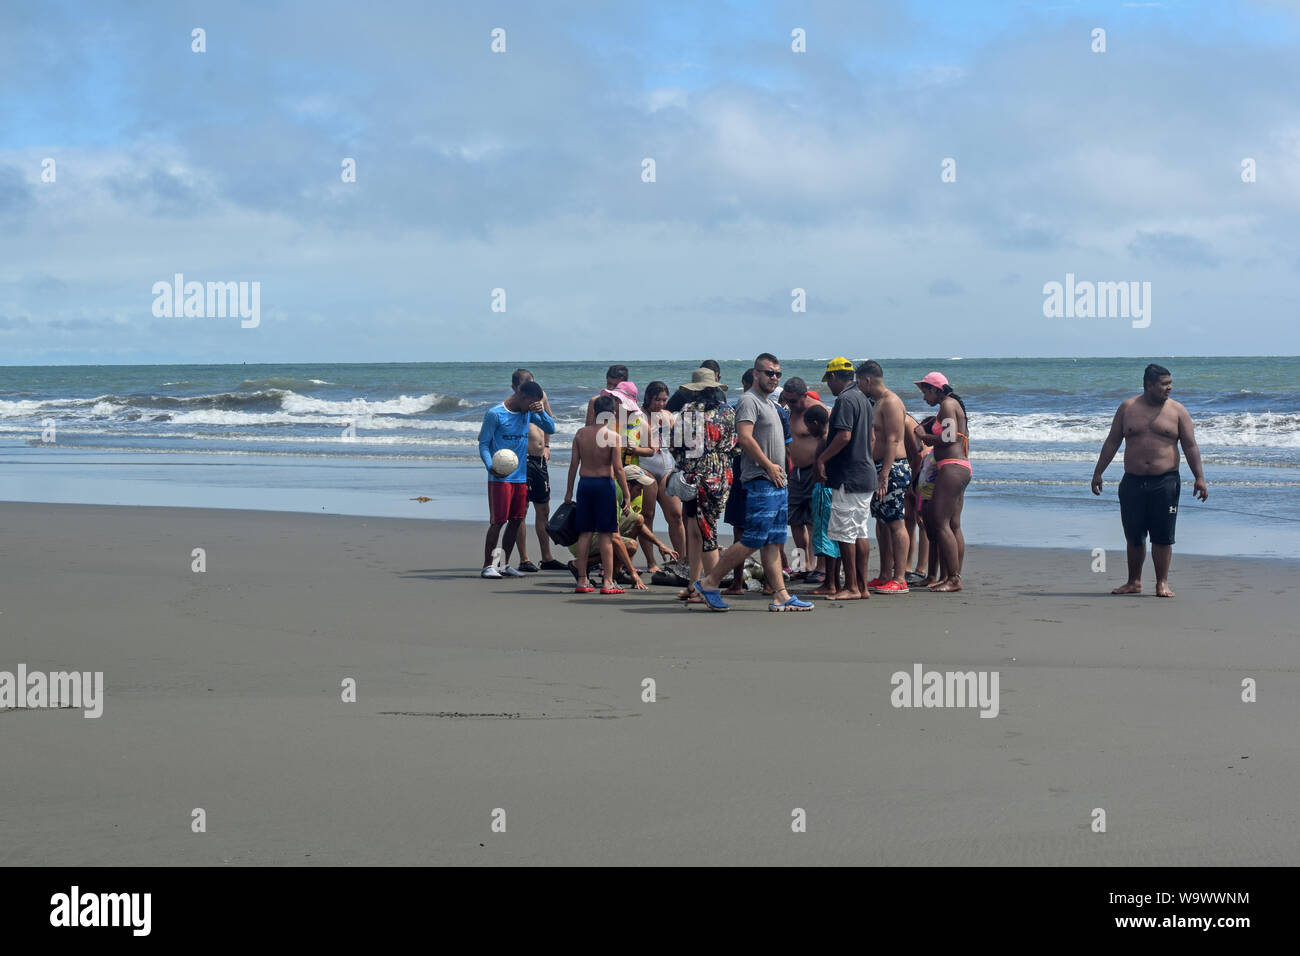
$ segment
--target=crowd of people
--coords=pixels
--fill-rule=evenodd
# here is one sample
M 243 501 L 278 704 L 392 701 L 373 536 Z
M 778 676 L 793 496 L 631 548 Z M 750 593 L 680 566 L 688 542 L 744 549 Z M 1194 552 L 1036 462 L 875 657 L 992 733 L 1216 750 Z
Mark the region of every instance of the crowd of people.
M 760 578 L 771 611 L 810 611 L 818 594 L 840 602 L 923 589 L 941 594 L 962 590 L 962 503 L 970 475 L 965 404 L 939 371 L 914 383 L 935 413 L 917 422 L 886 383 L 880 363 L 831 359 L 822 378 L 831 404 L 799 377 L 783 383 L 779 358 L 767 352 L 758 355 L 732 402 L 717 361 L 707 360 L 673 391 L 663 381 L 652 381 L 640 392 L 623 364 L 609 367 L 604 388 L 587 402 L 585 423 L 573 439 L 563 507 L 553 517 L 577 536 L 566 564 L 553 557 L 549 459 L 555 424 L 547 395 L 526 368 L 513 372 L 511 396 L 487 412 L 479 437 L 480 456 L 488 472 L 490 523 L 485 541 L 483 578 L 518 577 L 545 569 L 571 572 L 577 593 L 594 593 L 621 594 L 621 584 L 645 590 L 644 572 L 654 583 L 679 585 L 678 600 L 724 612 L 729 606 L 722 596 L 744 594 L 746 576 Z M 528 559 L 526 519 L 531 502 L 542 563 Z M 515 452 L 518 465 L 509 475 L 493 472 L 493 456 L 503 448 Z M 870 529 L 875 524 L 880 570 L 869 579 Z M 731 525 L 734 543 L 724 549 L 719 541 L 721 523 Z M 659 511 L 663 514 L 668 543 L 653 531 Z M 798 581 L 811 589 L 801 596 L 789 590 Z M 794 562 L 787 544 L 787 528 L 794 540 Z M 640 551 L 644 573 L 633 563 Z M 516 547 L 520 563 L 509 564 Z M 492 559 L 501 550 L 503 567 Z
M 609 367 L 604 388 L 587 402 L 585 423 L 573 439 L 563 507 L 552 517 L 548 462 L 555 425 L 547 395 L 526 368 L 513 372 L 511 397 L 487 411 L 479 437 L 480 457 L 488 470 L 490 522 L 485 542 L 483 578 L 518 577 L 544 569 L 573 573 L 576 592 L 603 594 L 625 594 L 622 584 L 648 588 L 633 561 L 639 550 L 653 583 L 678 585 L 678 599 L 725 612 L 725 596 L 744 594 L 747 575 L 759 579 L 772 611 L 811 611 L 813 595 L 844 601 L 923 590 L 933 593 L 961 592 L 965 547 L 961 524 L 965 492 L 972 478 L 966 403 L 937 370 L 913 383 L 933 413 L 917 420 L 888 386 L 880 363 L 833 358 L 822 376 L 831 404 L 800 378 L 783 379 L 779 358 L 764 351 L 742 377 L 740 394 L 730 403 L 717 361 L 707 360 L 674 390 L 654 380 L 640 393 L 623 364 Z M 1209 494 L 1187 408 L 1171 399 L 1172 374 L 1154 362 L 1143 371 L 1143 392 L 1120 405 L 1100 454 L 1090 487 L 1100 495 L 1105 470 L 1123 444 L 1125 476 L 1118 489 L 1130 577 L 1114 594 L 1138 594 L 1150 536 L 1158 597 L 1173 597 L 1168 578 L 1180 492 L 1179 445 L 1194 473 L 1194 496 L 1204 502 Z M 528 559 L 525 520 L 528 503 L 534 506 L 541 565 Z M 503 448 L 514 452 L 517 466 L 508 475 L 493 472 L 493 456 Z M 569 539 L 573 559 L 563 564 L 552 556 L 552 538 Z M 874 521 L 879 554 L 878 572 L 869 579 L 870 531 Z M 669 543 L 656 535 L 653 524 L 662 510 Z M 722 549 L 719 526 L 730 524 L 734 543 Z M 797 580 L 811 589 L 798 596 L 789 589 Z M 787 547 L 787 528 L 795 542 L 793 565 Z M 503 567 L 492 560 L 502 543 Z M 517 545 L 519 565 L 508 563 Z

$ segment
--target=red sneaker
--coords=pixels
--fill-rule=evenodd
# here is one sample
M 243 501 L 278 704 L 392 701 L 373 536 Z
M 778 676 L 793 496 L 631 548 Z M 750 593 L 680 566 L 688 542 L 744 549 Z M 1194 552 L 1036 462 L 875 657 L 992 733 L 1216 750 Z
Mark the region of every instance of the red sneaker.
M 909 587 L 894 580 L 890 580 L 880 585 L 874 589 L 877 594 L 897 594 L 910 593 Z

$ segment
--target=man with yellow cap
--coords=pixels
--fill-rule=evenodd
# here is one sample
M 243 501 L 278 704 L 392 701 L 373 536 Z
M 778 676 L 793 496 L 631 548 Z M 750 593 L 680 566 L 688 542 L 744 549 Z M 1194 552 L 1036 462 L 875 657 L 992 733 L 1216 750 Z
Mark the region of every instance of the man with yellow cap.
M 831 512 L 828 529 L 829 537 L 839 543 L 846 577 L 844 588 L 833 596 L 833 600 L 870 599 L 867 581 L 870 544 L 871 502 L 877 487 L 877 477 L 871 450 L 873 407 L 867 396 L 857 387 L 853 363 L 845 357 L 837 357 L 828 362 L 822 379 L 835 397 L 829 423 L 828 444 L 815 461 L 816 477 L 832 489 Z

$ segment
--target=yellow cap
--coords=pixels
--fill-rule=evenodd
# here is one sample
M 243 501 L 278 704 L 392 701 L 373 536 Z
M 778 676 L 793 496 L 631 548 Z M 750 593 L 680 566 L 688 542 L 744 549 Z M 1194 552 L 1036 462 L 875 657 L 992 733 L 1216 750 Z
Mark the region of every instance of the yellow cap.
M 829 361 L 827 365 L 821 381 L 826 381 L 832 372 L 854 371 L 854 367 L 852 363 L 848 358 L 842 357 L 836 357 Z

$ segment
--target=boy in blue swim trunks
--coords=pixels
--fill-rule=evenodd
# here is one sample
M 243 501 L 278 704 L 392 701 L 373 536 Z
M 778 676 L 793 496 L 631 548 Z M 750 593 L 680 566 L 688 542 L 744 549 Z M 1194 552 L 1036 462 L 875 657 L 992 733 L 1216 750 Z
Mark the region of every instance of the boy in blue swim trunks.
M 840 548 L 838 543 L 830 539 L 828 529 L 831 510 L 832 490 L 823 482 L 815 482 L 811 494 L 812 532 L 811 536 L 814 556 L 826 558 L 826 579 L 820 587 L 809 594 L 833 595 L 839 592 L 839 568 Z M 808 432 L 818 440 L 818 455 L 827 447 L 827 430 L 829 423 L 829 411 L 821 404 L 813 404 L 804 411 L 803 420 Z
M 585 580 L 592 535 L 596 533 L 603 573 L 601 594 L 621 594 L 625 591 L 615 584 L 612 537 L 618 530 L 619 509 L 616 487 L 622 490 L 622 512 L 625 516 L 630 510 L 631 497 L 622 464 L 619 435 L 607 427 L 616 409 L 616 400 L 607 394 L 595 398 L 592 407 L 598 423 L 580 428 L 573 441 L 565 502 L 573 501 L 575 480 L 579 475 L 575 513 L 579 537 L 576 544 L 577 580 L 576 593 L 590 593 L 595 590 Z

